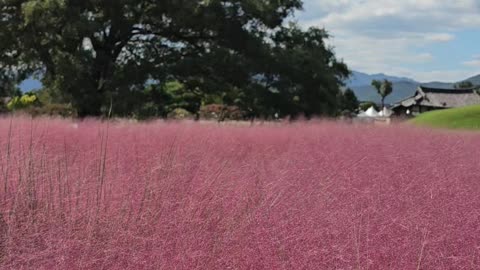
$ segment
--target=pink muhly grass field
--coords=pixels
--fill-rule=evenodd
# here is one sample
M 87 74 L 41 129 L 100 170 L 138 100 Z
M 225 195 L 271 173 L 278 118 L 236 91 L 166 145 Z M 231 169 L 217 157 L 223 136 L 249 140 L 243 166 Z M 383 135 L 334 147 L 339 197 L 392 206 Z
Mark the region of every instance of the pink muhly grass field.
M 92 120 L 75 123 L 64 120 L 13 118 L 0 118 L 0 268 L 5 269 L 480 269 L 480 134 L 432 131 L 401 126 L 385 127 L 354 126 L 330 123 L 300 123 L 288 125 L 238 126 L 220 126 L 213 124 L 152 122 L 139 124 L 118 122 L 109 124 Z

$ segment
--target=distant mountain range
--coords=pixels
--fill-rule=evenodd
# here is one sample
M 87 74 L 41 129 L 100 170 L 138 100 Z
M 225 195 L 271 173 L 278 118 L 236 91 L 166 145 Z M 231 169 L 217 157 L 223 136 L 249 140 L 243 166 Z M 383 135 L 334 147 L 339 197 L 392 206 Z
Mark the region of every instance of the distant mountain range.
M 376 90 L 371 85 L 372 80 L 382 80 L 386 79 L 392 82 L 394 90 L 393 93 L 386 98 L 386 104 L 392 104 L 413 95 L 419 85 L 435 88 L 453 88 L 456 83 L 442 82 L 435 82 L 421 83 L 409 78 L 392 76 L 383 74 L 372 74 L 372 75 L 360 72 L 353 71 L 351 77 L 345 82 L 347 87 L 353 90 L 360 101 L 371 101 L 379 103 L 381 100 Z M 480 85 L 480 75 L 479 75 L 463 80 L 472 82 L 475 85 Z
M 356 71 L 352 71 L 352 74 L 347 83 L 350 86 L 359 86 L 370 85 L 373 79 L 374 80 L 382 80 L 386 79 L 393 82 L 407 82 L 416 83 L 415 80 L 409 78 L 392 76 L 381 73 L 379 74 L 368 74 Z

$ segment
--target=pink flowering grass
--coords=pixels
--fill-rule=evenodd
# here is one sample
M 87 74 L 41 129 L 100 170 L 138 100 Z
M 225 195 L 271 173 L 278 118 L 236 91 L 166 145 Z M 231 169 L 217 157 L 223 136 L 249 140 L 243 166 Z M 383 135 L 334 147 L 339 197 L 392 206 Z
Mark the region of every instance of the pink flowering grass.
M 92 120 L 77 123 L 48 119 L 0 118 L 0 268 L 5 269 L 480 269 L 480 134 L 433 131 L 400 126 L 386 127 L 355 126 L 330 123 L 301 123 L 288 125 L 238 126 L 186 123 L 104 123 Z

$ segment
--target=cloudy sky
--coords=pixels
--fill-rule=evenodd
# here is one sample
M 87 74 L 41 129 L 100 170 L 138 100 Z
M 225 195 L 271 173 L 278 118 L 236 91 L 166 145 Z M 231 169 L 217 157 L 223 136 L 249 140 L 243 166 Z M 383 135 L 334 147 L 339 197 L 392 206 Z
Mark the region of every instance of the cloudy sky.
M 332 36 L 330 44 L 334 46 L 338 57 L 343 59 L 354 70 L 369 73 L 385 73 L 390 75 L 407 76 L 423 82 L 432 81 L 458 81 L 480 73 L 480 0 L 304 0 L 304 11 L 296 15 L 296 19 L 305 27 L 311 26 L 324 27 L 329 31 Z

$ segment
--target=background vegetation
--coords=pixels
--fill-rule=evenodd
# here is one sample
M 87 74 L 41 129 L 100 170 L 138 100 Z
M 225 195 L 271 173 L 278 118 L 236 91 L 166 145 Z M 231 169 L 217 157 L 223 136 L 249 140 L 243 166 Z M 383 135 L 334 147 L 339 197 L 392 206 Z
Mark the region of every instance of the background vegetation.
M 347 66 L 335 57 L 333 50 L 324 43 L 329 36 L 325 30 L 316 28 L 304 29 L 289 21 L 294 12 L 302 8 L 301 0 L 282 0 L 278 1 L 256 0 L 235 1 L 225 0 L 156 1 L 138 0 L 0 0 L 0 79 L 4 96 L 12 96 L 17 82 L 32 76 L 41 79 L 44 87 L 38 95 L 49 96 L 42 103 L 72 108 L 79 117 L 105 115 L 110 111 L 116 116 L 141 118 L 166 117 L 176 109 L 183 109 L 198 118 L 202 107 L 212 104 L 238 108 L 244 118 L 262 117 L 266 118 L 304 115 L 308 117 L 320 115 L 333 116 L 346 109 L 338 99 L 343 80 L 350 74 Z

